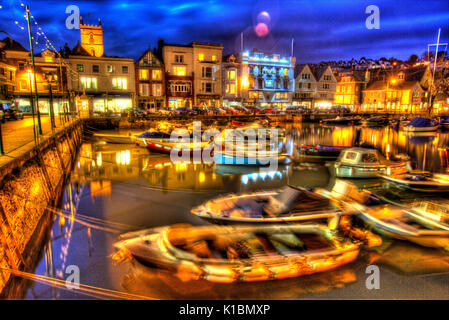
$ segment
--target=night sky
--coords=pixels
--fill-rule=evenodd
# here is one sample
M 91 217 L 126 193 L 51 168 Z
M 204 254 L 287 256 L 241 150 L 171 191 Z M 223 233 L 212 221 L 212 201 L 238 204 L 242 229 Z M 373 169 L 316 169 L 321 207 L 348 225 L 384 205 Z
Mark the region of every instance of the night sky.
M 58 50 L 67 42 L 72 48 L 79 38 L 79 30 L 69 30 L 64 26 L 67 15 L 64 11 L 68 5 L 78 5 L 85 23 L 96 24 L 101 17 L 104 33 L 105 51 L 107 55 L 137 58 L 149 47 L 155 47 L 159 37 L 170 43 L 186 44 L 192 41 L 219 42 L 224 44 L 224 54 L 240 51 L 240 33 L 244 33 L 244 49 L 256 48 L 288 55 L 291 49 L 291 38 L 295 43 L 295 55 L 299 63 L 347 59 L 364 57 L 377 59 L 381 57 L 394 57 L 406 60 L 412 54 L 422 55 L 427 49 L 427 44 L 436 42 L 438 28 L 442 27 L 442 42 L 449 42 L 449 0 L 422 0 L 418 1 L 384 0 L 287 0 L 255 1 L 233 0 L 221 1 L 217 0 L 193 1 L 165 0 L 145 1 L 103 0 L 94 1 L 36 0 L 27 2 L 22 0 L 25 4 L 29 4 L 31 12 Z M 0 30 L 6 31 L 28 49 L 27 29 L 21 30 L 20 25 L 26 26 L 21 5 L 17 0 L 0 0 Z M 373 4 L 380 8 L 380 30 L 368 30 L 364 24 L 368 16 L 365 12 L 366 7 Z M 268 25 L 268 30 L 261 26 L 255 31 L 259 21 Z

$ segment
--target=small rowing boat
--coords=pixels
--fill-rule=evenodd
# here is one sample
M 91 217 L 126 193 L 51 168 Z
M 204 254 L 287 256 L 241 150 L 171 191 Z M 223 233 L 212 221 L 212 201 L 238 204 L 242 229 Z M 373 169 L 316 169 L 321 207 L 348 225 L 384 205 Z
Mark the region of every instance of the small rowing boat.
M 130 144 L 132 143 L 132 139 L 131 135 L 110 134 L 106 133 L 96 133 L 95 132 L 94 137 L 101 139 L 108 143 L 119 144 Z
M 191 213 L 198 216 L 203 219 L 216 224 L 259 224 L 282 223 L 296 223 L 310 221 L 327 223 L 329 219 L 333 218 L 337 215 L 345 215 L 358 212 L 350 203 L 330 197 L 329 193 L 319 189 L 314 192 L 299 188 L 289 186 L 281 190 L 264 191 L 240 195 L 233 194 L 210 200 L 199 206 L 192 209 Z
M 449 231 L 447 207 L 442 207 L 445 209 L 445 213 L 441 215 L 433 215 L 424 207 L 420 205 L 416 205 L 409 207 L 405 207 L 386 204 L 370 207 L 361 207 L 360 212 L 357 216 L 368 226 L 375 229 L 378 232 L 389 237 L 401 240 L 407 240 L 426 247 L 444 248 L 445 250 L 449 250 Z
M 155 141 L 157 140 L 170 139 L 170 134 L 165 133 L 160 131 L 153 131 L 151 130 L 138 135 L 133 135 L 132 138 L 133 143 L 134 143 L 140 146 L 145 146 L 145 142 L 144 144 L 145 139 L 151 139 Z
M 169 154 L 173 152 L 178 154 L 187 153 L 191 155 L 195 152 L 201 153 L 202 150 L 207 147 L 211 143 L 207 141 L 205 142 L 190 142 L 174 141 L 171 139 L 143 139 L 144 145 L 151 151 Z
M 360 250 L 358 245 L 347 239 L 339 237 L 326 226 L 311 224 L 306 225 L 260 226 L 254 227 L 248 226 L 205 226 L 199 227 L 185 226 L 171 226 L 145 230 L 124 235 L 121 241 L 115 244 L 121 255 L 131 257 L 147 267 L 157 267 L 174 272 L 183 281 L 203 279 L 213 282 L 224 283 L 262 281 L 298 277 L 331 270 L 351 262 L 355 260 Z
M 404 174 L 390 175 L 379 175 L 384 179 L 392 183 L 396 186 L 410 190 L 418 192 L 449 192 L 449 175 L 445 174 L 434 173 L 422 171 L 418 172 L 411 171 Z

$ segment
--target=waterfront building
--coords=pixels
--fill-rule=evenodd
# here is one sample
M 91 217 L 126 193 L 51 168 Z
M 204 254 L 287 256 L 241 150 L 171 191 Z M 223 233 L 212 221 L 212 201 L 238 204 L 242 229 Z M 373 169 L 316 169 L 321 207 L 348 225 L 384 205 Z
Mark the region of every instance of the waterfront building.
M 77 96 L 76 102 L 77 108 L 84 116 L 95 114 L 99 114 L 122 113 L 134 107 L 135 91 L 135 81 L 134 60 L 130 58 L 108 57 L 104 52 L 102 36 L 103 35 L 101 21 L 99 21 L 99 25 L 92 25 L 80 24 L 80 31 L 81 41 L 73 49 L 69 51 L 67 59 L 71 70 L 70 77 L 71 87 Z
M 230 54 L 223 57 L 222 70 L 222 76 L 223 82 L 222 87 L 223 105 L 225 106 L 242 105 L 241 91 L 239 79 L 241 79 L 241 65 L 234 54 Z
M 345 71 L 336 73 L 336 77 L 337 81 L 336 90 L 334 101 L 335 105 L 345 106 L 352 111 L 356 112 L 359 111 L 362 103 L 363 93 L 369 78 L 369 71 L 355 70 Z
M 1 46 L 4 53 L 4 58 L 8 65 L 14 68 L 14 75 L 9 74 L 10 80 L 8 86 L 12 92 L 13 100 L 12 105 L 25 113 L 31 113 L 31 103 L 34 105 L 36 97 L 35 87 L 37 86 L 37 91 L 39 111 L 44 114 L 50 113 L 50 98 L 53 98 L 53 109 L 56 114 L 64 111 L 69 111 L 69 92 L 70 88 L 67 82 L 67 65 L 58 53 L 47 49 L 35 55 L 36 86 L 34 84 L 34 76 L 31 61 L 31 53 L 18 42 L 10 38 L 6 38 L 1 42 Z M 51 85 L 52 94 L 50 97 L 50 86 Z
M 221 63 L 223 46 L 220 44 L 216 44 L 197 42 L 193 42 L 187 45 L 180 45 L 166 44 L 160 40 L 159 47 L 165 68 L 166 76 L 166 95 L 167 105 L 171 108 L 188 107 L 197 106 L 201 107 L 212 106 L 220 106 L 222 102 L 221 96 L 222 86 Z
M 293 104 L 303 106 L 310 108 L 316 108 L 324 110 L 331 108 L 334 102 L 334 97 L 337 85 L 337 81 L 330 66 L 313 66 L 306 64 L 296 66 L 295 71 L 295 88 Z
M 10 63 L 6 58 L 6 53 L 2 48 L 4 45 L 4 43 L 8 38 L 0 42 L 0 104 L 4 109 L 11 107 L 14 103 L 13 94 L 15 85 L 15 81 L 16 67 Z
M 426 112 L 428 107 L 428 101 L 426 92 L 430 85 L 431 79 L 431 73 L 428 66 L 417 66 L 419 67 L 393 69 L 389 70 L 378 70 L 372 71 L 370 76 L 371 80 L 363 91 L 363 105 L 361 111 L 366 112 L 393 113 L 419 113 Z
M 317 82 L 311 68 L 308 64 L 302 64 L 295 67 L 295 89 L 293 99 L 293 105 L 304 106 L 308 108 L 313 108 Z
M 294 77 L 295 57 L 284 57 L 279 54 L 274 54 L 264 53 L 254 50 L 250 52 L 248 51 L 242 53 L 241 58 L 241 79 L 240 83 L 242 96 L 244 104 L 251 105 L 255 105 L 263 107 L 282 107 L 291 104 L 295 85 Z
M 143 110 L 153 109 L 157 110 L 165 107 L 165 69 L 161 59 L 157 55 L 156 50 L 152 51 L 149 48 L 137 61 L 135 64 L 136 82 L 136 98 L 138 107 Z

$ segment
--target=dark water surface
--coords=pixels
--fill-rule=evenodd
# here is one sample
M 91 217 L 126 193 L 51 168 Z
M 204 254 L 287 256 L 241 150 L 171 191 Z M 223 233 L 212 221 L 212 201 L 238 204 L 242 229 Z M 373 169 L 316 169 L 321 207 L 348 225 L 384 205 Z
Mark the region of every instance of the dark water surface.
M 335 181 L 326 165 L 287 165 L 268 173 L 260 173 L 257 168 L 239 168 L 198 163 L 194 164 L 172 163 L 168 155 L 152 153 L 133 145 L 112 145 L 93 139 L 83 144 L 63 200 L 62 210 L 64 216 L 58 215 L 52 228 L 52 237 L 36 270 L 35 274 L 67 279 L 67 266 L 76 265 L 80 271 L 80 283 L 95 288 L 88 296 L 86 290 L 68 290 L 34 282 L 26 295 L 26 299 L 87 299 L 103 297 L 95 287 L 164 299 L 188 298 L 199 299 L 296 299 L 300 298 L 313 299 L 449 299 L 449 254 L 438 250 L 424 248 L 402 241 L 386 241 L 380 250 L 362 252 L 355 262 L 333 271 L 300 278 L 257 283 L 215 284 L 204 281 L 184 282 L 161 270 L 136 270 L 126 263 L 115 263 L 111 257 L 114 252 L 113 244 L 121 232 L 178 223 L 207 224 L 189 212 L 191 208 L 213 197 L 229 193 L 242 193 L 258 190 L 279 188 L 289 183 L 300 186 L 332 188 Z M 287 146 L 291 151 L 293 143 L 352 145 L 355 140 L 364 141 L 387 154 L 408 153 L 417 167 L 440 172 L 447 172 L 449 164 L 448 152 L 449 134 L 440 132 L 422 135 L 409 136 L 390 128 L 326 127 L 310 124 L 287 125 Z M 366 266 L 374 264 L 380 267 L 380 290 L 366 289 Z

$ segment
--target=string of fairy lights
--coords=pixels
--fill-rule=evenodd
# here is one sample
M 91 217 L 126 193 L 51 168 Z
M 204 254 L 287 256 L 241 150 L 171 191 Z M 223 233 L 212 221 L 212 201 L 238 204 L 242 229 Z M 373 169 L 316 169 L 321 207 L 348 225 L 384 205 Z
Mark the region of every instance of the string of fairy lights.
M 77 80 L 79 76 L 78 72 L 68 63 L 64 60 L 60 52 L 55 47 L 51 40 L 49 39 L 42 26 L 38 23 L 36 19 L 30 10 L 31 39 L 35 47 L 42 52 L 43 51 L 49 50 L 55 53 L 59 59 L 59 62 L 66 67 L 67 75 L 72 79 Z M 25 32 L 28 28 L 27 23 L 26 5 L 24 4 L 22 0 L 16 0 L 10 1 L 10 7 L 13 17 L 15 25 L 21 30 Z M 4 9 L 2 5 L 0 5 L 0 9 Z M 16 6 L 15 8 L 14 3 Z

